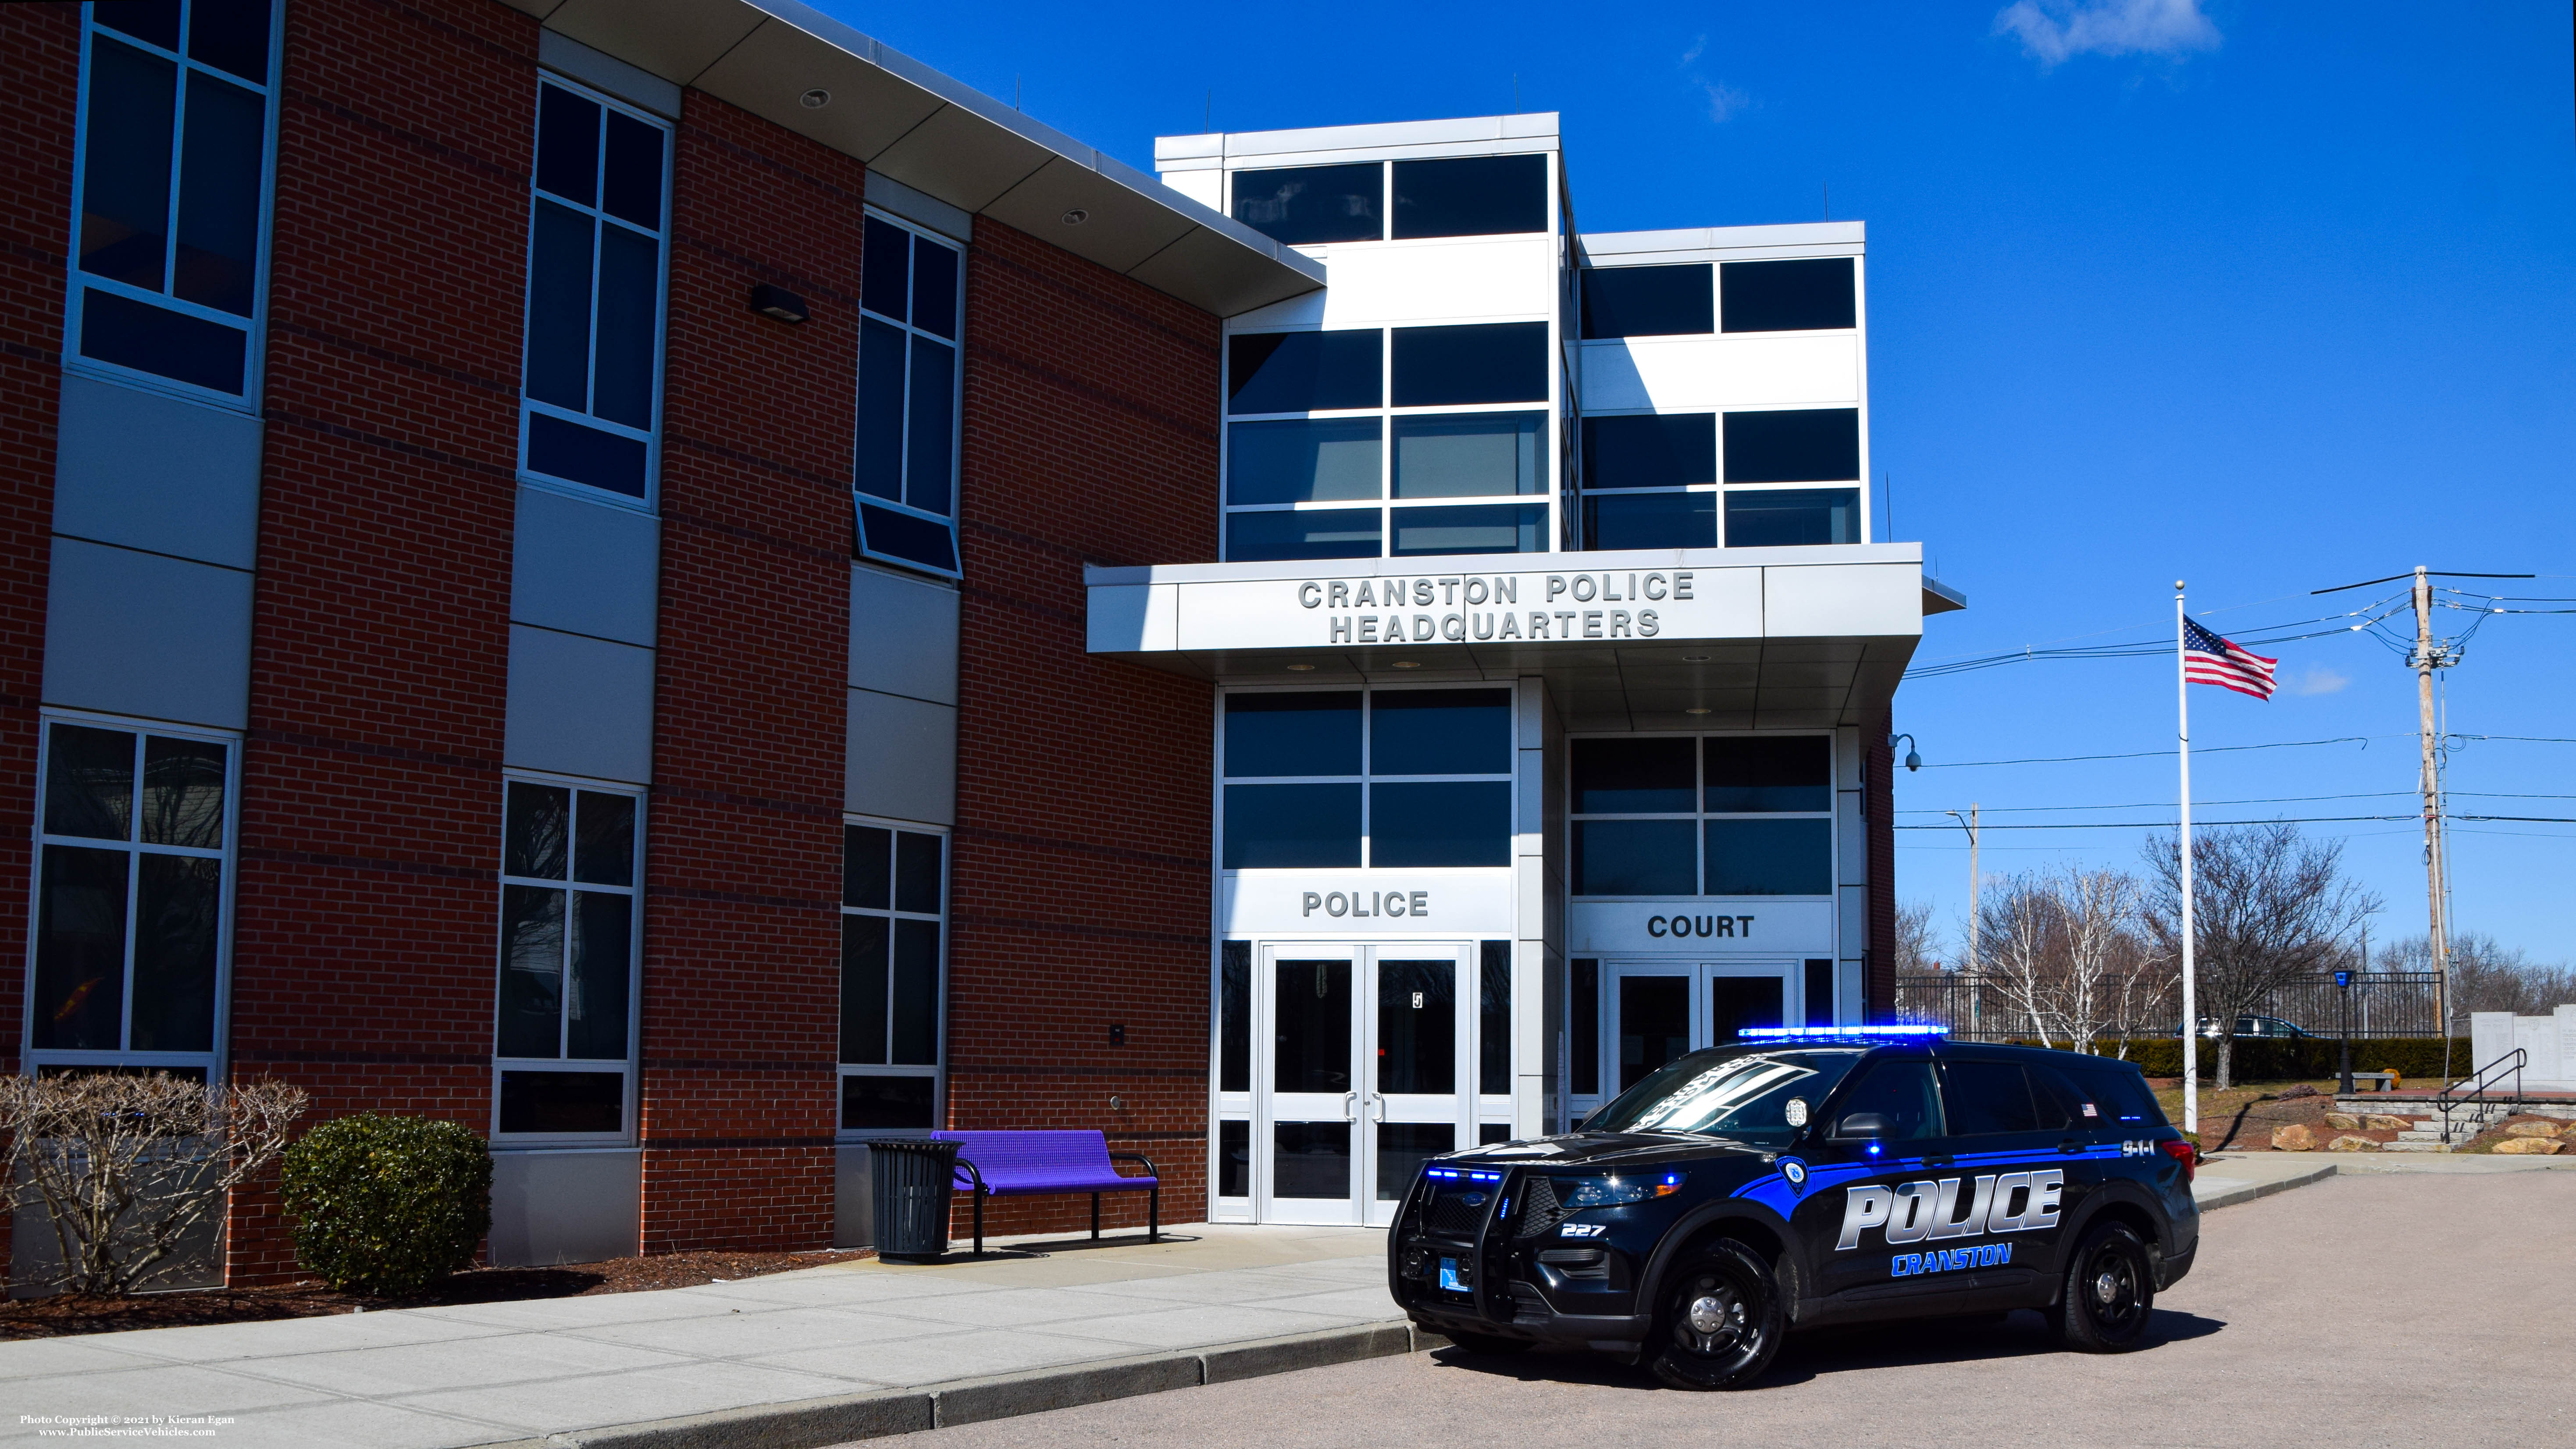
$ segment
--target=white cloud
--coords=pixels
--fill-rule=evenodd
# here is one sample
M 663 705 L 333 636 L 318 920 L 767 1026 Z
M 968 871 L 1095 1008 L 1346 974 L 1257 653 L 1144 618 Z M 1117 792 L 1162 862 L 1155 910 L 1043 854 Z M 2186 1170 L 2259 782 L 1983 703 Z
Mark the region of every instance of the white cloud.
M 1680 58 L 1679 65 L 1688 66 L 1697 61 L 1705 52 L 1707 45 L 1707 36 L 1703 34 L 1696 37 Z
M 1708 112 L 1713 122 L 1722 124 L 1752 105 L 1752 98 L 1744 92 L 1730 85 L 1703 81 L 1699 83 L 1708 100 Z
M 2349 675 L 2320 664 L 2310 664 L 2288 682 L 2290 690 L 2294 695 L 2307 696 L 2329 695 L 2342 691 L 2351 681 Z
M 2218 30 L 2200 8 L 2200 0 L 2017 0 L 1996 15 L 1993 33 L 2016 35 L 2026 51 L 2048 69 L 2080 54 L 2120 55 L 2137 53 L 2177 57 L 2193 51 L 2216 50 L 2223 40 Z

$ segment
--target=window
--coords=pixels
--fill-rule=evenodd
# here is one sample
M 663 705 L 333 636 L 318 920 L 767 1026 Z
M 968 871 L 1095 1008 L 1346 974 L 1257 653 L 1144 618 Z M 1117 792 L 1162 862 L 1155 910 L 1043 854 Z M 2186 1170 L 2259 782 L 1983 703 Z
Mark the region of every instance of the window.
M 241 407 L 254 396 L 270 194 L 275 14 L 274 0 L 164 0 L 84 7 L 82 101 L 67 334 L 75 364 Z
M 165 1067 L 202 1077 L 211 1072 L 227 957 L 234 751 L 227 739 L 50 719 L 44 732 L 29 1055 L 35 1065 L 123 1064 Z
M 1717 538 L 1717 427 L 1714 413 L 1589 417 L 1582 422 L 1585 547 L 1598 550 L 1716 546 Z
M 2039 1119 L 2020 1065 L 2007 1062 L 1949 1061 L 1942 1066 L 1945 1083 L 1944 1099 L 1952 1135 L 1984 1135 L 2040 1131 Z
M 1580 274 L 1582 293 L 1582 336 L 1587 340 L 1659 335 L 1707 334 L 1715 331 L 1715 293 L 1710 263 L 1661 266 L 1586 268 Z
M 1479 1046 L 1478 1093 L 1490 1096 L 1508 1096 L 1511 1092 L 1511 970 L 1512 942 L 1505 940 L 1486 940 L 1479 943 L 1479 968 L 1480 986 L 1478 1036 Z
M 516 778 L 505 781 L 499 978 L 496 1018 L 497 1130 L 500 1135 L 587 1140 L 622 1139 L 630 1121 L 637 962 L 640 957 L 642 799 L 634 792 Z
M 1829 958 L 1808 958 L 1803 961 L 1805 1022 L 1809 1026 L 1835 1026 L 1835 962 Z
M 1853 258 L 1832 258 L 1728 263 L 1719 268 L 1720 312 L 1726 333 L 1848 329 L 1856 326 L 1857 305 Z
M 1734 412 L 1723 414 L 1725 481 L 1730 484 L 1857 480 L 1861 474 L 1857 409 L 1806 409 Z
M 955 576 L 960 571 L 954 528 L 961 377 L 959 341 L 963 323 L 962 254 L 955 246 L 870 212 L 864 230 L 856 438 L 857 554 Z
M 1404 239 L 1528 233 L 1548 231 L 1547 159 L 1543 154 L 1414 160 L 1393 162 L 1393 237 Z
M 1340 165 L 1236 171 L 1231 176 L 1234 218 L 1284 244 L 1297 245 L 1380 240 L 1383 236 L 1383 163 L 1369 162 Z
M 1375 330 L 1241 334 L 1229 339 L 1225 551 L 1231 561 L 1544 551 L 1550 544 L 1552 462 L 1547 412 L 1514 405 L 1546 401 L 1550 390 L 1546 323 Z
M 917 829 L 854 823 L 845 825 L 840 1039 L 842 1131 L 927 1130 L 938 1125 L 937 1109 L 942 1081 L 941 1006 L 944 982 L 946 836 Z
M 1505 866 L 1510 857 L 1514 755 L 1509 689 L 1387 689 L 1367 691 L 1246 692 L 1225 697 L 1222 868 Z
M 1574 895 L 1619 897 L 1828 895 L 1833 882 L 1830 741 L 1826 736 L 1726 735 L 1722 736 L 1637 736 L 1576 740 L 1571 754 L 1571 864 Z
M 1758 490 L 1726 494 L 1726 544 L 1735 547 L 1861 543 L 1860 496 L 1857 489 L 1827 490 Z
M 1881 1061 L 1868 1068 L 1839 1106 L 1837 1130 L 1854 1115 L 1869 1113 L 1884 1118 L 1884 1140 L 1907 1141 L 1945 1136 L 1940 1101 L 1935 1088 L 1931 1063 L 1922 1061 Z
M 521 467 L 531 478 L 582 485 L 641 502 L 649 500 L 658 466 L 670 128 L 662 121 L 548 76 L 540 81 L 529 251 Z
M 1607 550 L 1715 547 L 1717 518 L 1716 495 L 1710 491 L 1673 491 L 1649 493 L 1589 495 L 1583 501 L 1585 547 L 1594 550 Z

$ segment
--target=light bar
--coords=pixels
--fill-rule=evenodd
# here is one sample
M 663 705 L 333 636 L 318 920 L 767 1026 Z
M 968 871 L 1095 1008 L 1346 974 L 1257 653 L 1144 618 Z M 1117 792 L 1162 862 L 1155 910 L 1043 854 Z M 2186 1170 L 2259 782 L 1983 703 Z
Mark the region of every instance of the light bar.
M 1494 1183 L 1500 1181 L 1503 1174 L 1499 1171 L 1477 1170 L 1463 1170 L 1452 1168 L 1430 1167 L 1425 1170 L 1427 1177 L 1444 1181 L 1457 1180 Z
M 1859 1038 L 1918 1039 L 1945 1036 L 1947 1027 L 1936 1024 L 1902 1023 L 1897 1024 L 1831 1026 L 1789 1026 L 1745 1028 L 1738 1031 L 1738 1039 L 1823 1040 L 1845 1040 Z

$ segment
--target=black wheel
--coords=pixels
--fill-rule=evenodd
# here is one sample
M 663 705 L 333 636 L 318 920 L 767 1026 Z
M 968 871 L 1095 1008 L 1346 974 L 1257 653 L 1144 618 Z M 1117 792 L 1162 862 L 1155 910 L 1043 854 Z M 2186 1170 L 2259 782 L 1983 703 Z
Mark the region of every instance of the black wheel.
M 1443 1331 L 1453 1344 L 1472 1353 L 1495 1355 L 1513 1354 L 1525 1351 L 1532 1346 L 1531 1341 L 1500 1336 L 1469 1332 Z
M 1690 1391 L 1746 1388 L 1768 1368 L 1785 1334 L 1785 1316 L 1774 1271 L 1760 1255 L 1736 1240 L 1719 1240 L 1678 1265 L 1665 1287 L 1648 1348 L 1649 1366 L 1665 1384 Z
M 2107 1353 L 2128 1351 L 2144 1345 L 2155 1293 L 2152 1263 L 2145 1245 L 2127 1225 L 2106 1222 L 2088 1231 L 2071 1257 L 2060 1300 L 2051 1314 L 2058 1339 L 2067 1347 L 2088 1352 Z

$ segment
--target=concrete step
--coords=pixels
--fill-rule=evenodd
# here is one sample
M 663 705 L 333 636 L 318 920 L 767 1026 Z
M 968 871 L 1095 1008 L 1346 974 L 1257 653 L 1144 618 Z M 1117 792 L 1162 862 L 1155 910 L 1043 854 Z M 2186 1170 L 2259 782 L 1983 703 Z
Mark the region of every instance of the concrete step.
M 2453 1150 L 2452 1145 L 2441 1143 L 2438 1139 L 2430 1141 L 2410 1141 L 2403 1139 L 2381 1145 L 2379 1150 L 2384 1152 L 2437 1153 L 2446 1153 Z

